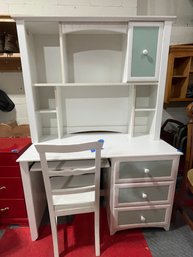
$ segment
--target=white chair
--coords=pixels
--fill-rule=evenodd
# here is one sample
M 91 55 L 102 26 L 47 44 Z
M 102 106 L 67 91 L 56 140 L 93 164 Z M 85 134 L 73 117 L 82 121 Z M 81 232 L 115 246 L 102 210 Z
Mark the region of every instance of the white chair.
M 59 257 L 59 253 L 57 231 L 57 217 L 61 216 L 70 215 L 81 213 L 85 213 L 94 212 L 95 240 L 95 252 L 96 256 L 100 256 L 100 241 L 99 228 L 100 224 L 99 222 L 100 200 L 100 178 L 101 156 L 101 151 L 103 143 L 99 142 L 91 142 L 82 144 L 72 145 L 34 145 L 39 153 L 45 187 L 50 219 L 52 233 L 54 253 L 54 257 Z M 50 169 L 47 157 L 50 153 L 74 153 L 83 151 L 92 151 L 94 155 L 95 159 L 91 160 L 63 161 L 58 165 L 57 169 Z

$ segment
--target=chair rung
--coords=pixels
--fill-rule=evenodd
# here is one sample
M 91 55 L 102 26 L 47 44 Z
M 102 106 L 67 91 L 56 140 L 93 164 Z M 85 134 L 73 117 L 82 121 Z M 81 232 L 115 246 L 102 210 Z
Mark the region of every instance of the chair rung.
M 50 171 L 48 172 L 49 176 L 49 177 L 56 176 L 64 176 L 81 175 L 85 174 L 94 173 L 96 169 L 94 168 L 96 167 L 91 167 L 87 168 L 82 168 L 70 169 L 56 170 Z
M 88 185 L 90 186 L 78 187 L 74 188 L 58 189 L 54 189 L 52 190 L 52 194 L 57 195 L 73 194 L 86 192 L 94 191 L 95 189 L 95 185 Z

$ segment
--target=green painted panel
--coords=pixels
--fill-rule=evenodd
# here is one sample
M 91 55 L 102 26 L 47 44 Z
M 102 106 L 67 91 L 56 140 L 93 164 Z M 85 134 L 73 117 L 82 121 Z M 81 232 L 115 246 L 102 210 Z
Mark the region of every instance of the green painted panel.
M 145 27 L 134 27 L 133 30 L 133 40 L 132 59 L 131 76 L 134 77 L 151 77 L 155 76 L 156 59 L 158 38 L 159 27 L 147 27 L 143 26 Z M 144 48 L 148 50 L 148 55 L 144 55 L 143 52 Z

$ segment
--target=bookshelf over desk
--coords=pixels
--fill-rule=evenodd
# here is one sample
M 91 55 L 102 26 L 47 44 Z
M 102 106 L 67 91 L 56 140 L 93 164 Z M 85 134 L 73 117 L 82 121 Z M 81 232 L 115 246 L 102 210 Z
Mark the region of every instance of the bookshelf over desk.
M 157 17 L 137 16 L 135 17 L 15 17 L 20 47 L 22 66 L 32 142 L 35 144 L 39 143 L 54 144 L 72 144 L 103 139 L 105 144 L 102 153 L 102 159 L 110 159 L 111 167 L 107 168 L 105 183 L 108 221 L 111 235 L 118 230 L 135 227 L 147 227 L 151 226 L 169 228 L 180 152 L 175 149 L 160 139 L 160 133 L 170 37 L 172 23 L 175 17 Z M 32 239 L 35 240 L 38 236 L 38 229 L 45 205 L 41 172 L 35 171 L 30 171 L 30 163 L 40 161 L 33 145 L 19 158 L 23 182 Z M 75 156 L 50 156 L 50 160 L 69 160 L 92 159 L 92 152 Z

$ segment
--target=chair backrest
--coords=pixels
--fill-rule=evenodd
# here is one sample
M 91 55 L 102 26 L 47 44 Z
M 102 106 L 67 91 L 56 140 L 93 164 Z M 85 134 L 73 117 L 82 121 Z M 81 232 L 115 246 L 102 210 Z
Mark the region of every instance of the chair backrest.
M 45 144 L 35 145 L 36 148 L 39 153 L 43 175 L 47 198 L 51 201 L 53 195 L 60 195 L 78 193 L 89 192 L 95 190 L 95 203 L 97 204 L 100 194 L 100 178 L 101 156 L 101 151 L 103 143 L 96 141 L 98 142 L 93 142 L 85 143 L 74 145 L 49 145 Z M 47 157 L 47 153 L 77 153 L 84 151 L 92 151 L 94 155 L 94 160 L 92 161 L 92 166 L 85 167 L 80 165 L 80 161 L 77 161 L 77 166 L 72 167 L 69 165 L 63 165 L 53 170 L 49 169 Z M 62 189 L 52 188 L 51 180 L 54 177 L 63 177 L 76 176 L 90 173 L 94 173 L 94 184 L 92 185 L 81 186 L 74 188 L 68 188 Z M 67 159 L 66 163 L 71 163 L 76 164 L 76 161 L 68 161 Z M 53 204 L 53 202 L 50 203 Z

